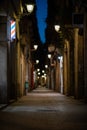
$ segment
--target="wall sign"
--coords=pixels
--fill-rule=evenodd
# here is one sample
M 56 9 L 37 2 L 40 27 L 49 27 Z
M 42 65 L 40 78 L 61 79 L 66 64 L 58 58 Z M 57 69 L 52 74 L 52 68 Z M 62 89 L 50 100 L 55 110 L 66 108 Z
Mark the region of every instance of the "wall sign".
M 11 20 L 11 40 L 12 42 L 15 38 L 16 40 L 16 22 L 13 20 Z

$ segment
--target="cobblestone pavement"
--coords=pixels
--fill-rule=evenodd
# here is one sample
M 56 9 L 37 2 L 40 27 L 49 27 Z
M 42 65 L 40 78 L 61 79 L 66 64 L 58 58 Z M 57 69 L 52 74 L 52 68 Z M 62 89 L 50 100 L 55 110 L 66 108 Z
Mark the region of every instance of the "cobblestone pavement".
M 16 102 L 13 103 L 0 111 L 0 130 L 87 130 L 87 104 L 84 103 L 84 102 L 76 100 L 71 97 L 68 97 L 64 95 L 51 91 L 53 90 L 48 90 L 48 89 L 44 87 L 40 87 L 35 90 L 34 90 L 21 98 Z

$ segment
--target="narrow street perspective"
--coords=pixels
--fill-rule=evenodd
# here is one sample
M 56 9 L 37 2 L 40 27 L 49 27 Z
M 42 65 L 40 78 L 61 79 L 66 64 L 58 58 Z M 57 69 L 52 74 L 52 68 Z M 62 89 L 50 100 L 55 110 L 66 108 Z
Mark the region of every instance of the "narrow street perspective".
M 87 130 L 87 0 L 0 0 L 0 130 Z
M 69 97 L 59 93 L 52 91 L 54 90 L 49 90 L 49 89 L 45 87 L 40 86 L 30 92 L 26 95 L 20 98 L 15 102 L 9 105 L 0 111 L 0 130 L 87 130 L 87 104 L 86 104 L 81 100 L 77 100 L 72 97 Z

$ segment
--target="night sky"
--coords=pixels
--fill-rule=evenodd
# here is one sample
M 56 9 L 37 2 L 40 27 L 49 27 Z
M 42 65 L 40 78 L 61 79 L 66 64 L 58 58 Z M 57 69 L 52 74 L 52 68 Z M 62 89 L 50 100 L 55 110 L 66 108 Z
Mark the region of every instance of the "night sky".
M 38 26 L 40 37 L 43 44 L 45 43 L 45 32 L 46 24 L 45 20 L 46 22 L 47 12 L 47 0 L 36 0 L 37 10 L 36 14 L 37 18 Z

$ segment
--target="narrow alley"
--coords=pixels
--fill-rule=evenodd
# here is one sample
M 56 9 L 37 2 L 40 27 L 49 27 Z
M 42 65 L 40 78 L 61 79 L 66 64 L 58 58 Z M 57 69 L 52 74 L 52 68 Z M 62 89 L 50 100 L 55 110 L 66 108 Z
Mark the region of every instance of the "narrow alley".
M 21 98 L 16 102 L 13 103 L 9 105 L 0 111 L 0 129 L 3 130 L 86 130 L 87 128 L 87 103 L 86 105 L 83 101 L 77 100 L 76 100 L 72 97 L 68 97 L 64 95 L 57 93 L 52 90 L 47 89 L 49 88 L 42 87 L 40 86 Z

